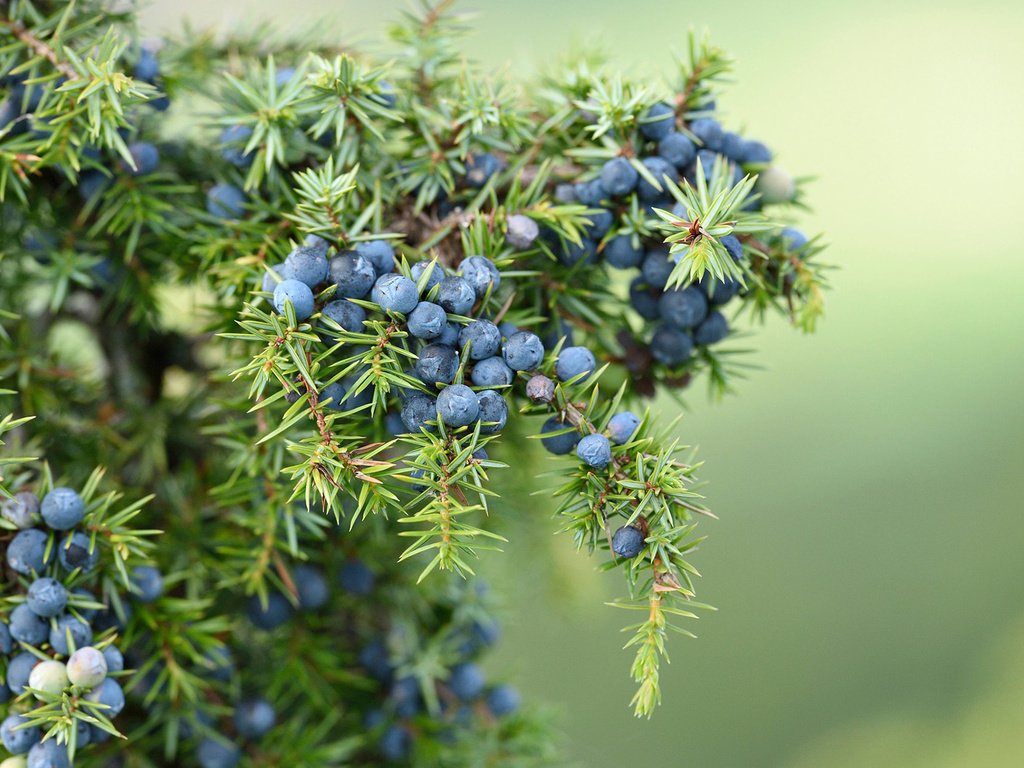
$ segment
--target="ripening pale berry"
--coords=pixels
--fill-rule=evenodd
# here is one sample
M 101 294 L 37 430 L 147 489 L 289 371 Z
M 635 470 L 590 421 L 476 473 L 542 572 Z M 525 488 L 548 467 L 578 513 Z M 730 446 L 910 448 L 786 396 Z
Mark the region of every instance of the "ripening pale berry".
M 464 327 L 460 333 L 459 342 L 462 347 L 469 345 L 469 359 L 474 360 L 481 360 L 494 356 L 499 352 L 501 345 L 501 334 L 496 325 L 485 319 L 479 319 L 473 321 Z
M 33 668 L 29 678 L 29 687 L 39 692 L 53 696 L 60 695 L 68 685 L 69 682 L 65 663 L 55 660 L 47 660 L 39 663 Z M 37 694 L 37 698 L 44 698 Z
M 27 594 L 26 603 L 31 610 L 37 615 L 44 618 L 52 617 L 61 613 L 67 604 L 68 594 L 63 584 L 49 577 L 42 577 L 34 581 L 30 586 Z
M 359 242 L 353 246 L 356 253 L 369 261 L 372 265 L 377 276 L 379 277 L 392 272 L 395 264 L 394 257 L 394 248 L 389 240 L 382 239 Z
M 0 761 L 0 768 L 27 768 L 28 764 L 25 756 L 21 755 L 12 756 Z M 2 121 L 0 121 L 0 127 L 2 127 Z
M 4 500 L 0 505 L 0 515 L 19 529 L 26 529 L 32 526 L 39 516 L 40 508 L 40 503 L 38 499 L 33 493 L 25 491 L 16 494 L 14 498 Z
M 305 611 L 315 611 L 326 605 L 330 597 L 330 588 L 322 571 L 317 567 L 303 564 L 295 567 L 292 573 L 293 579 L 298 595 L 299 609 Z
M 576 453 L 579 459 L 591 467 L 597 469 L 604 469 L 611 461 L 612 455 L 609 441 L 603 434 L 591 434 L 582 437 L 576 447 Z
M 506 364 L 514 371 L 535 370 L 543 361 L 544 347 L 539 337 L 529 331 L 520 331 L 515 333 L 504 342 L 502 352 Z
M 545 449 L 556 455 L 567 455 L 575 449 L 580 440 L 579 431 L 571 425 L 562 423 L 553 415 L 546 420 L 542 427 L 542 435 L 541 442 Z M 548 433 L 560 432 L 562 434 L 548 434 Z
M 614 197 L 624 196 L 633 191 L 639 178 L 638 173 L 626 157 L 616 157 L 606 162 L 602 168 L 600 176 L 601 184 L 607 194 Z
M 236 745 L 206 736 L 199 744 L 196 751 L 196 759 L 200 768 L 235 768 L 241 759 L 241 751 Z
M 502 430 L 506 425 L 509 411 L 507 403 L 500 393 L 494 390 L 486 390 L 476 394 L 479 408 L 478 419 L 482 424 L 480 430 L 481 434 L 493 434 Z
M 664 138 L 673 130 L 675 122 L 674 111 L 670 105 L 663 103 L 657 103 L 649 108 L 640 119 L 639 124 L 640 133 L 649 140 L 658 141 Z
M 284 314 L 286 303 L 290 302 L 294 309 L 296 320 L 301 321 L 308 319 L 313 312 L 314 306 L 314 299 L 312 291 L 305 283 L 292 279 L 287 279 L 275 286 L 273 302 L 278 313 Z
M 683 133 L 673 131 L 660 140 L 658 148 L 658 154 L 679 171 L 689 166 L 695 159 L 697 150 L 691 139 Z
M 63 540 L 58 540 L 57 547 L 57 555 L 58 561 L 63 568 L 68 571 L 79 569 L 84 573 L 90 573 L 98 563 L 100 555 L 98 545 L 93 546 L 90 536 L 80 531 L 76 531 Z
M 479 414 L 479 404 L 476 394 L 469 387 L 459 384 L 453 384 L 440 391 L 437 400 L 437 415 L 449 427 L 461 427 L 466 426 L 476 421 Z
M 466 315 L 472 308 L 477 298 L 475 290 L 466 280 L 458 276 L 448 276 L 443 279 L 439 286 L 436 300 L 447 312 L 458 315 Z
M 366 258 L 353 251 L 345 251 L 331 259 L 329 267 L 330 280 L 337 285 L 336 297 L 362 299 L 366 297 L 376 281 L 376 274 L 373 264 Z
M 655 329 L 650 345 L 651 353 L 655 360 L 671 367 L 679 365 L 687 360 L 691 356 L 693 348 L 693 340 L 688 334 L 681 330 L 666 324 L 662 324 Z
M 617 235 L 607 242 L 603 251 L 603 255 L 606 262 L 617 269 L 626 269 L 639 266 L 645 255 L 637 236 L 635 243 L 633 235 Z
M 406 399 L 402 406 L 401 413 L 401 419 L 407 431 L 411 433 L 417 434 L 423 429 L 434 431 L 434 425 L 427 423 L 436 420 L 437 410 L 436 399 L 421 393 L 416 393 Z
M 27 604 L 23 603 L 14 608 L 9 615 L 9 631 L 13 639 L 19 642 L 34 646 L 38 646 L 45 642 L 49 634 L 49 623 L 31 610 Z
M 55 739 L 51 738 L 32 747 L 27 756 L 26 768 L 71 768 L 71 763 L 66 745 L 58 744 Z
M 796 193 L 796 183 L 791 174 L 777 166 L 771 166 L 761 171 L 756 182 L 755 191 L 760 194 L 762 202 L 767 205 L 784 203 L 792 201 Z
M 473 289 L 477 298 L 482 298 L 489 292 L 493 293 L 501 283 L 501 275 L 496 265 L 489 259 L 483 256 L 473 255 L 463 260 L 459 267 L 459 274 Z
M 659 301 L 659 311 L 662 318 L 671 325 L 680 329 L 689 329 L 695 327 L 706 317 L 708 310 L 707 298 L 701 290 L 692 285 L 684 289 L 674 289 L 665 292 Z
M 248 199 L 242 190 L 232 184 L 222 183 L 212 187 L 207 191 L 206 200 L 206 209 L 211 215 L 227 219 L 241 219 L 245 213 L 245 204 Z
M 157 600 L 163 592 L 163 578 L 161 572 L 156 568 L 152 566 L 141 565 L 134 568 L 131 575 L 131 580 L 133 592 L 138 600 L 143 603 L 151 603 Z
M 560 351 L 555 368 L 556 374 L 561 381 L 567 381 L 583 374 L 582 380 L 586 380 L 596 367 L 596 361 L 592 352 L 585 347 L 576 346 L 574 347 L 565 347 Z
M 616 530 L 612 538 L 612 549 L 614 553 L 620 557 L 627 559 L 632 559 L 638 556 L 644 547 L 644 535 L 639 529 L 633 526 L 623 526 Z
M 709 118 L 701 118 L 691 122 L 689 126 L 689 130 L 698 140 L 702 147 L 716 152 L 722 148 L 724 140 L 724 133 L 720 125 L 716 120 Z
M 420 350 L 414 369 L 418 378 L 426 384 L 433 385 L 440 383 L 448 384 L 452 383 L 458 371 L 459 363 L 459 354 L 454 348 L 440 344 L 431 344 Z
M 620 445 L 627 443 L 632 437 L 639 426 L 641 420 L 634 413 L 627 411 L 613 415 L 609 422 L 607 428 L 611 439 L 615 444 Z
M 539 226 L 534 220 L 527 216 L 520 214 L 516 214 L 509 217 L 506 224 L 506 240 L 515 250 L 524 251 L 529 249 L 533 246 L 539 235 Z
M 510 685 L 500 685 L 491 690 L 487 696 L 487 706 L 491 714 L 495 717 L 503 717 L 515 713 L 519 708 L 521 704 L 521 699 L 517 690 Z
M 294 610 L 290 602 L 282 595 L 276 592 L 272 592 L 267 595 L 266 605 L 261 601 L 258 595 L 251 596 L 247 603 L 246 614 L 252 624 L 260 629 L 269 631 L 288 622 L 291 618 Z
M 253 698 L 241 702 L 235 710 L 234 719 L 236 729 L 239 735 L 247 739 L 259 739 L 273 728 L 276 722 L 276 713 L 270 702 L 262 698 Z
M 18 714 L 12 714 L 5 718 L 0 726 L 0 737 L 6 750 L 15 756 L 27 753 L 40 739 L 42 735 L 38 726 L 18 727 L 23 726 L 29 722 L 29 718 Z
M 497 387 L 506 386 L 512 383 L 514 379 L 514 372 L 507 366 L 502 357 L 496 355 L 477 362 L 472 369 L 471 378 L 474 385 L 482 387 Z
M 90 646 L 79 648 L 72 654 L 67 663 L 67 673 L 69 681 L 76 686 L 91 689 L 101 684 L 107 675 L 108 671 L 121 671 L 119 670 L 110 670 L 104 653 Z
M 726 318 L 719 312 L 713 312 L 694 330 L 694 343 L 704 346 L 717 343 L 725 339 L 729 333 L 729 328 Z
M 42 502 L 40 512 L 45 524 L 55 530 L 68 530 L 79 524 L 84 517 L 85 511 L 84 502 L 78 493 L 67 487 L 57 487 L 47 493 Z

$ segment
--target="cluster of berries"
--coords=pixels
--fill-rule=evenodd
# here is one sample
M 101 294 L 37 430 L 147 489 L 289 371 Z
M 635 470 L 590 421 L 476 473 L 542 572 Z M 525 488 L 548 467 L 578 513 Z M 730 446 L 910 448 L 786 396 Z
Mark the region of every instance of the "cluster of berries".
M 7 658 L 5 684 L 0 687 L 0 702 L 8 704 L 8 713 L 0 729 L 3 746 L 14 756 L 1 764 L 6 768 L 65 768 L 71 765 L 66 740 L 46 739 L 33 714 L 33 700 L 46 703 L 65 699 L 80 717 L 76 718 L 75 749 L 107 741 L 113 733 L 104 722 L 116 717 L 125 706 L 124 692 L 117 680 L 126 669 L 123 655 L 113 643 L 115 629 L 124 625 L 130 606 L 117 597 L 120 613 L 101 603 L 87 587 L 98 579 L 101 564 L 98 543 L 89 532 L 87 505 L 78 492 L 66 487 L 55 487 L 40 500 L 33 492 L 22 491 L 0 505 L 2 531 L 16 533 L 6 541 L 5 560 L 16 580 L 9 585 L 13 608 L 0 623 L 0 653 Z M 145 603 L 157 599 L 162 591 L 162 579 L 157 569 L 142 565 L 132 572 L 132 597 Z

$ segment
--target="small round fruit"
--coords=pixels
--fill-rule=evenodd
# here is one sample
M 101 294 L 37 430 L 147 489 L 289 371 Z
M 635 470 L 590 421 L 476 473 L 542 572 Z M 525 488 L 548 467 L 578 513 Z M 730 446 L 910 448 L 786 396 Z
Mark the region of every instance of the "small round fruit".
M 610 444 L 608 438 L 600 434 L 591 434 L 583 437 L 576 447 L 577 456 L 587 465 L 596 469 L 603 469 L 607 467 L 612 457 Z
M 466 426 L 474 422 L 479 414 L 479 401 L 475 393 L 467 386 L 460 384 L 452 384 L 441 391 L 437 399 L 437 415 L 446 425 L 456 428 Z
M 608 429 L 612 442 L 619 445 L 629 442 L 639 426 L 641 419 L 628 410 L 614 415 L 609 421 Z
M 624 526 L 616 530 L 612 538 L 612 549 L 614 553 L 620 557 L 627 559 L 632 559 L 638 556 L 644 548 L 644 536 L 642 532 L 634 526 Z
M 39 692 L 53 696 L 59 696 L 69 684 L 69 680 L 65 663 L 55 660 L 42 661 L 33 668 L 29 678 L 29 687 Z M 37 694 L 37 698 L 43 699 L 41 695 Z
M 285 279 L 275 287 L 273 300 L 274 306 L 278 313 L 284 314 L 286 303 L 289 302 L 293 305 L 296 318 L 299 322 L 306 319 L 312 315 L 314 307 L 314 298 L 311 289 L 303 282 L 293 279 Z
M 84 502 L 78 493 L 67 487 L 57 487 L 50 491 L 44 498 L 41 505 L 41 515 L 46 525 L 55 530 L 68 530 L 79 524 L 84 517 L 85 511 Z
M 63 584 L 54 579 L 47 577 L 43 577 L 36 580 L 30 585 L 26 600 L 28 606 L 38 617 L 49 618 L 60 614 L 67 604 L 68 594 Z
M 106 677 L 109 670 L 105 653 L 91 646 L 78 648 L 69 659 L 66 666 L 68 679 L 73 685 L 89 689 L 94 688 L 102 683 Z

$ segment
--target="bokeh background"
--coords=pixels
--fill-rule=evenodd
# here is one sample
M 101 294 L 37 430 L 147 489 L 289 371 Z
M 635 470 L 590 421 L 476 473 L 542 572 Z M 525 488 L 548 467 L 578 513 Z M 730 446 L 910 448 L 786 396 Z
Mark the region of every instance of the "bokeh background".
M 1012 227 L 1020 221 L 1024 172 L 1024 6 L 1007 2 L 919 0 L 802 3 L 578 0 L 476 0 L 477 30 L 465 43 L 470 57 L 529 76 L 576 42 L 598 44 L 617 65 L 640 74 L 667 75 L 691 25 L 711 32 L 737 58 L 736 83 L 719 102 L 730 128 L 745 127 L 772 146 L 791 172 L 819 176 L 809 193 L 816 211 L 800 223 L 827 236 L 830 261 L 840 266 L 820 333 L 804 338 L 777 317 L 755 338 L 761 365 L 733 396 L 714 404 L 694 391 L 680 432 L 702 451 L 710 503 L 722 520 L 703 525 L 710 538 L 696 560 L 704 575 L 699 596 L 721 609 L 698 622 L 699 640 L 672 643 L 672 664 L 664 673 L 665 704 L 651 723 L 632 720 L 620 612 L 602 606 L 621 587 L 618 575 L 601 576 L 556 528 L 543 499 L 511 496 L 502 514 L 512 521 L 505 556 L 489 554 L 481 566 L 505 601 L 506 638 L 492 665 L 511 668 L 528 698 L 556 705 L 570 757 L 579 765 L 603 767 L 652 762 L 706 768 L 744 766 L 949 768 L 1024 765 L 1024 308 L 1024 250 Z M 339 41 L 380 47 L 382 25 L 406 6 L 400 1 L 154 0 L 144 13 L 146 36 L 179 29 L 184 17 L 214 26 L 272 19 L 281 30 L 310 28 L 313 19 Z M 523 471 L 543 471 L 547 459 L 537 456 Z

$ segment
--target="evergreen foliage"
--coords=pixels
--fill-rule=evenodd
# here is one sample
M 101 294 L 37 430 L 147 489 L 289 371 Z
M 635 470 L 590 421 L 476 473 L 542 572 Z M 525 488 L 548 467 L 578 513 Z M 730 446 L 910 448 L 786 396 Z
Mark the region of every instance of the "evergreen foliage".
M 696 35 L 669 86 L 629 78 L 583 55 L 530 82 L 511 82 L 465 61 L 456 44 L 468 25 L 449 0 L 424 0 L 391 28 L 392 58 L 382 60 L 340 45 L 311 46 L 254 31 L 222 37 L 190 31 L 155 48 L 141 46 L 131 6 L 104 0 L 2 0 L 0 8 L 0 546 L 6 553 L 0 614 L 0 670 L 8 682 L 29 671 L 48 688 L 0 687 L 14 748 L 32 765 L 137 766 L 547 765 L 558 762 L 548 718 L 507 684 L 484 680 L 476 661 L 499 637 L 489 596 L 473 571 L 478 558 L 501 547 L 503 505 L 491 482 L 534 440 L 559 457 L 537 491 L 574 545 L 624 577 L 618 607 L 638 613 L 627 629 L 637 716 L 650 716 L 660 700 L 659 672 L 671 635 L 705 606 L 695 600 L 697 519 L 708 516 L 693 454 L 644 402 L 657 392 L 678 392 L 703 375 L 716 396 L 729 391 L 745 366 L 729 330 L 745 315 L 759 323 L 773 309 L 807 332 L 822 314 L 822 245 L 790 226 L 804 205 L 804 180 L 789 176 L 763 144 L 722 129 L 715 112 L 730 59 Z M 79 654 L 71 624 L 102 656 Z M 48 631 L 41 642 L 28 642 L 37 623 Z

